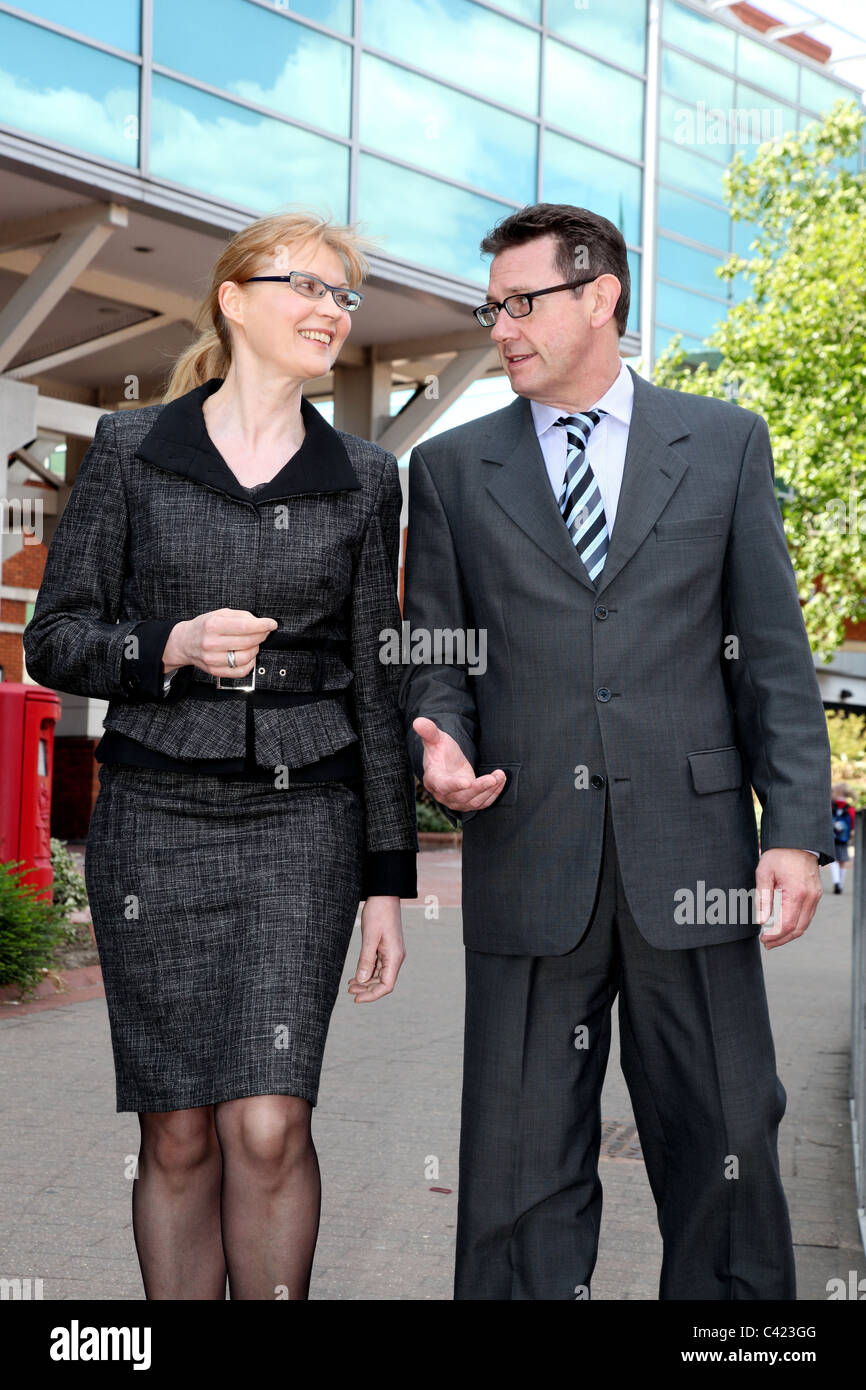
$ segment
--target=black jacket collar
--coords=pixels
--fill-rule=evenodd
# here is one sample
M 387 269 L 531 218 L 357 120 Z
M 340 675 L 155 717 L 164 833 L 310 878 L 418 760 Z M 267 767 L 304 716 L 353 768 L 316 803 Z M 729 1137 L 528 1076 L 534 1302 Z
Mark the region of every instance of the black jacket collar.
M 136 455 L 164 470 L 180 474 L 235 497 L 250 501 L 274 500 L 299 493 L 321 493 L 360 488 L 361 484 L 338 433 L 302 395 L 300 407 L 306 434 L 301 447 L 267 485 L 250 496 L 239 482 L 208 435 L 202 409 L 202 401 L 223 384 L 223 378 L 215 377 L 163 405 L 152 427 L 136 450 Z

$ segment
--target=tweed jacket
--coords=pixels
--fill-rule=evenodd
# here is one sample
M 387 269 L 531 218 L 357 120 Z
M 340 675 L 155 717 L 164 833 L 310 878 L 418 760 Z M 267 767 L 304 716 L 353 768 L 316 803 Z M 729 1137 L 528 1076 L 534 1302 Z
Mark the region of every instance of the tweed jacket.
M 414 858 L 417 848 L 414 784 L 398 705 L 399 669 L 379 660 L 380 630 L 401 624 L 396 587 L 401 491 L 396 458 L 373 443 L 332 428 L 305 398 L 300 405 L 306 433 L 301 448 L 268 484 L 250 497 L 207 435 L 201 402 L 223 383 L 217 376 L 170 402 L 101 415 L 52 541 L 35 609 L 23 637 L 28 672 L 35 680 L 62 691 L 109 700 L 104 726 L 174 759 L 206 760 L 243 758 L 246 746 L 246 697 L 194 699 L 188 693 L 198 668 L 183 666 L 165 690 L 161 659 L 170 630 L 178 622 L 224 606 L 276 619 L 279 626 L 261 646 L 256 665 L 266 664 L 270 690 L 323 691 L 322 699 L 274 708 L 253 706 L 255 762 L 267 769 L 302 767 L 359 741 L 366 826 L 365 884 L 400 881 L 402 888 L 372 886 L 368 890 L 414 896 Z M 323 692 L 348 688 L 348 703 Z

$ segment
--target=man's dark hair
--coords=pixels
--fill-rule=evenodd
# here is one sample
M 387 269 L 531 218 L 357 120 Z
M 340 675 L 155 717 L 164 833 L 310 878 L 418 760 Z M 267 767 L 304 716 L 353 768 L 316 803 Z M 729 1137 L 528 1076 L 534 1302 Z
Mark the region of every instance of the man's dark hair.
M 505 218 L 481 241 L 481 253 L 495 256 L 507 248 L 521 245 L 546 235 L 554 235 L 557 246 L 555 262 L 564 282 L 579 278 L 582 274 L 594 277 L 612 273 L 621 283 L 621 292 L 615 311 L 615 317 L 620 337 L 626 332 L 630 300 L 630 277 L 625 240 L 616 226 L 607 219 L 586 209 L 570 205 L 541 203 L 525 207 Z M 578 296 L 583 292 L 581 287 L 572 292 Z

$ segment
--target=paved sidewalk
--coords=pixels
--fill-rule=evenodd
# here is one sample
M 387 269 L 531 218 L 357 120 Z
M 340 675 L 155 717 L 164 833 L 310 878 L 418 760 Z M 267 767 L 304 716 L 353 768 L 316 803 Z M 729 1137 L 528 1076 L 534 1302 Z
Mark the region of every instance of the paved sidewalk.
M 456 1201 L 463 981 L 459 902 L 460 851 L 443 849 L 420 856 L 419 906 L 403 906 L 408 956 L 396 994 L 372 1006 L 356 1006 L 342 993 L 335 1010 L 314 1126 L 323 1174 L 323 1219 L 311 1294 L 314 1299 L 450 1300 Z M 4 1090 L 0 1120 L 0 1276 L 42 1277 L 46 1299 L 142 1299 L 132 1236 L 128 1168 L 137 1150 L 138 1124 L 135 1115 L 115 1113 L 113 1069 L 104 999 L 95 998 L 24 1012 L 0 1011 Z M 828 1278 L 866 1274 L 856 1215 L 847 1094 L 850 1015 L 850 873 L 845 896 L 833 896 L 827 870 L 823 870 L 825 897 L 805 938 L 764 956 L 780 1073 L 789 1097 L 780 1150 L 797 1246 L 800 1299 L 824 1300 Z M 616 1031 L 602 1100 L 606 1131 L 622 1156 L 603 1158 L 604 1210 L 593 1297 L 600 1300 L 656 1299 L 661 1252 L 654 1208 L 641 1159 L 627 1156 L 632 1113 L 619 1065 Z M 428 894 L 439 898 L 438 919 L 424 916 Z M 358 952 L 357 927 L 345 975 L 353 974 Z

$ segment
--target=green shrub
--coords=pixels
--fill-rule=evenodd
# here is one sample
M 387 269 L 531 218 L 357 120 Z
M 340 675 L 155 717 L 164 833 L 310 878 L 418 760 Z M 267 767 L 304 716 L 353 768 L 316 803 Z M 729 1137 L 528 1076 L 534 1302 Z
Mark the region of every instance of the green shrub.
M 50 967 L 55 949 L 69 938 L 65 909 L 37 896 L 39 889 L 24 880 L 32 870 L 21 870 L 24 860 L 0 863 L 0 986 L 13 985 L 20 986 L 22 998 L 33 994 L 46 969 Z
M 51 837 L 50 843 L 53 874 L 53 897 L 55 905 L 64 908 L 67 912 L 82 910 L 87 907 L 88 901 L 84 880 L 77 868 L 73 857 L 66 848 L 66 841 Z
M 459 819 L 457 828 L 451 823 L 436 804 L 430 794 L 416 778 L 416 815 L 418 832 L 445 832 L 454 833 L 456 829 L 460 829 Z

